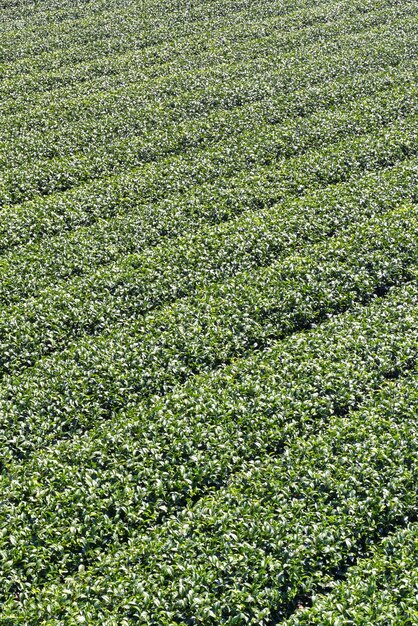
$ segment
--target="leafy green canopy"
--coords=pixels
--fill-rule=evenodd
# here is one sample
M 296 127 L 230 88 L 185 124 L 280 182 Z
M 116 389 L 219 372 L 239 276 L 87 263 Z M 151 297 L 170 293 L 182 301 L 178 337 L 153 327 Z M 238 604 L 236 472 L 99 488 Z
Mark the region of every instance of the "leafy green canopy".
M 418 297 L 418 177 L 417 4 L 411 0 L 273 0 L 157 1 L 119 0 L 3 0 L 0 9 L 0 307 L 0 623 L 9 626 L 141 625 L 146 626 L 321 624 L 414 624 L 416 576 L 400 571 L 415 564 L 417 487 L 416 376 Z

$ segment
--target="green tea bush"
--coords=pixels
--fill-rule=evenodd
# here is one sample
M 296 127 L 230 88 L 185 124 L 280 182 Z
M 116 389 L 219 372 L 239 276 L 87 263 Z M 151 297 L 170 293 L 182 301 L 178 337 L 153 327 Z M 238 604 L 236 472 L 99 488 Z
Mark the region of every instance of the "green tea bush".
M 413 625 L 417 622 L 416 538 L 417 534 L 418 164 L 417 3 L 410 0 L 195 0 L 44 0 L 3 0 L 0 7 L 0 508 L 0 623 L 5 626 L 131 626 Z

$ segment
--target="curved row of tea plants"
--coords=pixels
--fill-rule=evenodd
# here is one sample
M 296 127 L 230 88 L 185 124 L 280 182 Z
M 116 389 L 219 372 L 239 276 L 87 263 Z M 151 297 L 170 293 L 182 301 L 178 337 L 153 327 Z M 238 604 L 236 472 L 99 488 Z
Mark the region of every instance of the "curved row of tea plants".
M 361 626 L 365 624 L 372 624 L 376 626 L 413 626 L 418 619 L 418 523 L 413 523 L 384 539 L 372 552 L 369 558 L 365 559 L 348 572 L 347 580 L 335 586 L 327 598 L 319 598 L 315 600 L 312 610 L 304 610 L 297 612 L 285 625 L 290 626 L 313 625 L 328 626 Z
M 227 485 L 187 506 L 182 513 L 147 534 L 140 535 L 121 551 L 115 550 L 103 558 L 96 554 L 96 566 L 90 570 L 81 565 L 76 576 L 67 577 L 64 587 L 53 582 L 26 602 L 23 614 L 34 620 L 50 615 L 58 623 L 76 623 L 76 619 L 117 625 L 123 617 L 158 626 L 197 620 L 203 624 L 259 624 L 266 620 L 281 620 L 311 593 L 328 585 L 350 564 L 368 552 L 372 543 L 407 519 L 416 520 L 417 425 L 415 417 L 418 404 L 418 388 L 414 378 L 389 384 L 371 398 L 371 403 L 346 417 L 330 416 L 327 430 L 309 437 L 292 439 L 280 454 L 243 463 L 240 471 L 232 476 Z M 93 475 L 88 484 L 101 480 Z M 11 615 L 14 602 L 9 602 Z
M 291 254 L 296 250 L 310 258 L 311 250 L 304 247 L 338 235 L 356 219 L 359 225 L 366 224 L 370 217 L 376 218 L 372 223 L 380 223 L 380 217 L 404 201 L 417 201 L 418 170 L 415 161 L 409 161 L 384 172 L 349 181 L 348 185 L 336 185 L 309 195 L 303 199 L 255 213 L 250 212 L 215 229 L 210 227 L 129 257 L 95 273 L 44 289 L 37 298 L 30 298 L 4 310 L 0 318 L 1 375 L 14 373 L 33 364 L 41 357 L 57 350 L 84 334 L 95 335 L 132 323 L 146 313 L 184 297 L 200 296 L 209 290 L 218 291 L 218 283 L 235 274 L 244 287 L 248 281 L 247 273 L 273 264 L 283 276 L 292 259 Z M 328 241 L 321 249 L 334 249 L 334 241 Z M 270 270 L 266 269 L 261 275 L 261 286 Z M 8 292 L 13 293 L 12 284 Z M 360 232 L 356 225 L 354 232 Z
M 142 176 L 147 176 L 147 163 L 151 162 L 151 166 L 155 167 L 153 162 L 167 150 L 168 156 L 171 150 L 175 154 L 171 158 L 172 164 L 157 160 L 157 165 L 166 170 L 179 167 L 183 160 L 192 161 L 199 170 L 206 161 L 211 161 L 218 151 L 232 160 L 235 151 L 235 170 L 245 167 L 255 159 L 273 158 L 271 151 L 273 145 L 262 150 L 263 140 L 259 150 L 255 150 L 254 141 L 256 137 L 253 129 L 249 133 L 245 131 L 238 145 L 228 136 L 220 145 L 216 143 L 202 154 L 202 149 L 193 145 L 193 140 L 191 136 L 191 147 L 184 155 L 181 151 L 179 155 L 178 137 L 175 131 L 170 147 L 170 136 L 167 143 L 153 150 L 153 146 L 148 144 L 147 137 L 136 136 L 115 142 L 106 147 L 85 153 L 77 153 L 60 158 L 36 162 L 28 170 L 24 166 L 8 169 L 2 177 L 0 189 L 0 202 L 2 206 L 20 203 L 32 198 L 45 196 L 72 188 L 90 180 L 116 174 L 121 171 L 139 168 Z M 212 175 L 221 176 L 227 174 L 226 163 L 218 160 L 216 168 Z M 274 143 L 274 133 L 277 129 L 266 127 L 267 135 L 264 141 L 268 141 L 268 134 Z M 289 70 L 295 89 L 302 75 L 295 75 Z M 369 53 L 366 57 L 363 62 L 370 69 L 374 62 Z M 330 67 L 321 69 L 324 76 L 330 74 Z M 253 149 L 246 147 L 248 140 Z M 232 101 L 231 106 L 237 106 Z M 188 185 L 196 183 L 191 181 Z M 182 174 L 178 172 L 177 177 Z
M 44 358 L 21 374 L 4 376 L 0 388 L 0 422 L 4 436 L 3 456 L 10 452 L 20 457 L 47 443 L 85 429 L 154 394 L 164 394 L 197 373 L 212 370 L 255 349 L 263 349 L 276 340 L 349 308 L 357 302 L 366 302 L 392 285 L 412 279 L 416 271 L 418 250 L 416 244 L 418 224 L 416 206 L 406 206 L 387 215 L 354 225 L 340 236 L 310 247 L 309 252 L 294 254 L 267 267 L 198 289 L 196 294 L 143 316 L 137 316 L 97 337 L 81 337 L 60 352 Z
M 74 296 L 92 299 L 95 294 L 120 290 L 125 282 L 138 274 L 132 269 L 143 267 L 141 281 L 154 269 L 159 274 L 172 275 L 174 283 L 181 264 L 192 286 L 196 282 L 195 272 L 207 276 L 208 281 L 219 280 L 244 269 L 268 264 L 273 255 L 316 240 L 341 228 L 356 216 L 387 210 L 406 200 L 416 201 L 417 158 L 404 156 L 391 167 L 351 177 L 346 181 L 310 191 L 302 197 L 273 204 L 275 196 L 272 182 L 263 186 L 259 180 L 253 186 L 250 179 L 246 182 L 232 179 L 229 187 L 222 188 L 216 183 L 195 189 L 192 201 L 187 194 L 175 195 L 148 206 L 149 213 L 140 205 L 117 217 L 99 221 L 93 225 L 79 228 L 4 251 L 0 264 L 2 279 L 0 286 L 0 301 L 3 307 L 19 302 L 20 317 L 27 306 L 44 310 L 46 306 L 54 308 L 50 298 L 52 282 L 56 301 L 60 291 L 68 304 Z M 13 316 L 13 311 L 3 311 L 3 318 Z M 167 298 L 176 296 L 168 291 Z M 42 295 L 33 300 L 42 289 Z M 45 312 L 39 314 L 45 320 Z
M 345 314 L 308 333 L 302 333 L 275 344 L 268 351 L 234 362 L 224 370 L 192 379 L 186 386 L 175 388 L 171 394 L 105 422 L 94 422 L 88 434 L 80 432 L 71 438 L 55 442 L 22 463 L 9 457 L 0 487 L 4 503 L 9 534 L 3 537 L 1 550 L 10 557 L 2 579 L 2 593 L 24 592 L 58 576 L 67 576 L 81 565 L 91 565 L 102 552 L 130 542 L 139 533 L 159 525 L 167 518 L 215 488 L 219 488 L 244 465 L 271 455 L 275 456 L 294 441 L 326 431 L 330 419 L 353 410 L 379 388 L 383 381 L 404 375 L 416 365 L 418 298 L 417 288 L 415 284 L 393 290 L 386 299 L 379 298 L 363 310 Z M 32 442 L 42 447 L 46 441 Z M 32 544 L 30 529 L 37 542 Z
M 73 0 L 3 0 L 0 7 L 0 398 L 0 624 L 7 626 L 124 626 L 324 624 L 413 621 L 414 576 L 400 577 L 401 564 L 414 565 L 413 524 L 417 519 L 418 189 L 417 4 L 411 0 L 194 0 Z M 392 557 L 386 547 L 403 544 L 405 556 Z M 405 599 L 395 607 L 394 584 L 398 584 Z

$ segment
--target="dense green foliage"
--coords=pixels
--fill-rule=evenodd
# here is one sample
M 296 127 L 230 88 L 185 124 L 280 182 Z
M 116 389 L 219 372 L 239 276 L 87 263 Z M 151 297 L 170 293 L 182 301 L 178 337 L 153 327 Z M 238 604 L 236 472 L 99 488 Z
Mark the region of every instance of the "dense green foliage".
M 418 619 L 418 581 L 417 577 L 418 557 L 418 525 L 414 523 L 386 538 L 372 550 L 370 556 L 348 572 L 346 581 L 336 586 L 327 598 L 318 598 L 312 610 L 298 612 L 290 620 L 285 622 L 286 626 L 318 625 L 327 626 L 374 624 L 378 626 L 385 626 L 389 624 L 401 624 L 405 626 L 414 626 Z
M 0 624 L 7 626 L 130 626 L 273 626 L 414 625 L 418 620 L 418 380 L 418 4 L 411 0 L 195 0 L 4 0 L 0 4 L 0 378 Z

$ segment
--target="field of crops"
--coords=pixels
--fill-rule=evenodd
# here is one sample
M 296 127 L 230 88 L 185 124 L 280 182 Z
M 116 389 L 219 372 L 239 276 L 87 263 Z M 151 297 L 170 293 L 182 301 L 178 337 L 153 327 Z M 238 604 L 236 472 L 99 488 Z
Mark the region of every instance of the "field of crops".
M 418 622 L 418 2 L 407 0 L 0 0 L 0 626 L 416 626 Z

